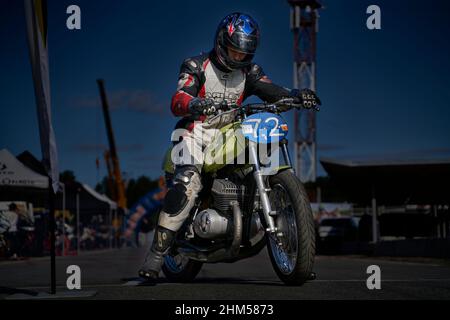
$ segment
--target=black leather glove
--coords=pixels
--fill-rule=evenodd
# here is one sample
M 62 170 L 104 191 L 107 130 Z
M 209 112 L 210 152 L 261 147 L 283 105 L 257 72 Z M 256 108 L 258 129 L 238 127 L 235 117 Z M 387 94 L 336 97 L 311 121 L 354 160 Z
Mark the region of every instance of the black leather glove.
M 296 89 L 292 89 L 294 90 L 291 90 L 291 96 L 292 96 L 298 100 L 293 102 L 296 104 L 301 104 L 305 109 L 309 109 L 313 108 L 317 110 L 319 109 L 318 105 L 321 105 L 321 102 L 315 92 L 309 89 L 304 89 L 300 90 Z
M 209 98 L 199 98 L 197 97 L 192 99 L 189 103 L 189 109 L 192 114 L 199 114 L 210 115 L 215 113 L 216 109 L 214 105 L 214 100 Z

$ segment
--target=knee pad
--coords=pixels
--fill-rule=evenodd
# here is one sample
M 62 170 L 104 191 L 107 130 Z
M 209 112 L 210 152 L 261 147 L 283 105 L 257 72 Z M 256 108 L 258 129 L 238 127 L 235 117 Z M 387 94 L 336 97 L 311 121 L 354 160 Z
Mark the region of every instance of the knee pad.
M 194 176 L 198 175 L 199 177 L 199 173 L 197 170 L 195 166 L 183 166 L 178 168 L 175 172 L 174 181 L 174 183 L 181 183 L 187 186 L 192 182 Z
M 169 190 L 165 198 L 163 207 L 163 211 L 167 213 L 170 216 L 175 216 L 180 214 L 185 208 L 189 201 L 195 197 L 202 187 L 200 176 L 198 172 L 195 167 L 181 167 L 176 173 L 173 183 L 173 187 Z
M 177 183 L 168 191 L 164 200 L 163 211 L 170 215 L 177 215 L 183 210 L 186 205 L 188 201 L 186 194 L 187 189 L 183 184 Z
M 174 184 L 181 183 L 186 187 L 186 194 L 189 200 L 194 196 L 196 196 L 201 189 L 202 189 L 202 185 L 201 178 L 200 174 L 195 166 L 186 166 L 179 169 L 181 170 L 177 170 L 174 180 Z

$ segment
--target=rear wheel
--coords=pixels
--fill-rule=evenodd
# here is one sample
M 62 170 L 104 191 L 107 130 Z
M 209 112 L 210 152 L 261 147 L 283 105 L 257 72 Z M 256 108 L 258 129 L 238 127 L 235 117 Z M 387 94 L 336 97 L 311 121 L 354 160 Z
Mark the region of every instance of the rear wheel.
M 162 270 L 167 279 L 172 282 L 189 282 L 193 281 L 201 269 L 202 265 L 202 262 L 197 261 L 189 259 L 189 258 L 179 254 L 175 255 L 168 254 L 165 258 Z
M 281 236 L 268 236 L 268 249 L 272 264 L 279 278 L 287 285 L 301 285 L 309 279 L 312 271 L 315 253 L 315 233 L 313 216 L 308 197 L 300 180 L 295 176 L 293 172 L 287 170 L 279 173 L 271 177 L 269 181 L 271 190 L 269 196 L 272 210 L 278 211 L 275 220 L 275 224 L 277 228 L 277 234 L 281 233 Z

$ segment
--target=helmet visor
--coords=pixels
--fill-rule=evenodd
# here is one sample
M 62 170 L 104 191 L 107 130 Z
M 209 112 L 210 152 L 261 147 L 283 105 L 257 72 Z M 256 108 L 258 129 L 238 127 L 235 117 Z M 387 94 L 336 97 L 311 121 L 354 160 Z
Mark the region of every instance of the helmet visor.
M 244 35 L 243 33 L 239 32 L 235 32 L 232 36 L 231 38 L 225 37 L 226 41 L 225 42 L 228 47 L 232 47 L 235 51 L 242 53 L 249 54 L 254 54 L 256 50 L 258 43 L 258 37 L 253 35 L 249 36 L 250 35 Z

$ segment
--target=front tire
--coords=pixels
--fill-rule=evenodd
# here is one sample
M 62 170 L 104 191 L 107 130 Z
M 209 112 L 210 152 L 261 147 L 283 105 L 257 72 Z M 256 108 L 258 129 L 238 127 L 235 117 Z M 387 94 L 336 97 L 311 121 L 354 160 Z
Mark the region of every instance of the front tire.
M 277 233 L 281 231 L 283 236 L 275 238 L 269 235 L 267 242 L 268 250 L 272 265 L 279 278 L 287 285 L 303 285 L 310 277 L 314 263 L 315 251 L 315 232 L 313 216 L 309 200 L 302 184 L 292 171 L 288 170 L 276 174 L 269 179 L 270 186 L 271 190 L 269 196 L 272 210 L 276 210 L 278 214 L 275 218 L 275 224 L 278 229 Z

